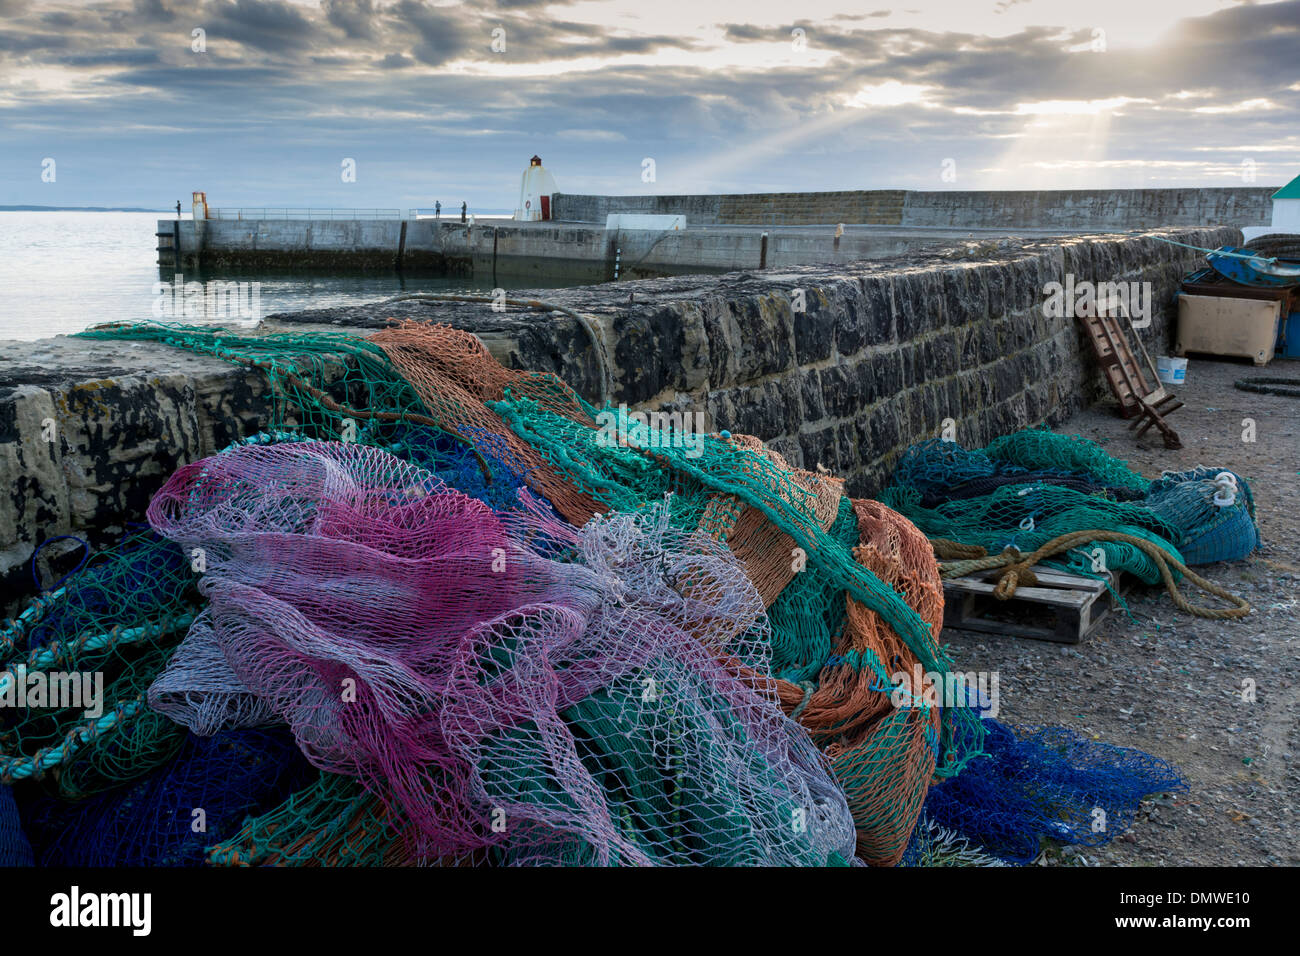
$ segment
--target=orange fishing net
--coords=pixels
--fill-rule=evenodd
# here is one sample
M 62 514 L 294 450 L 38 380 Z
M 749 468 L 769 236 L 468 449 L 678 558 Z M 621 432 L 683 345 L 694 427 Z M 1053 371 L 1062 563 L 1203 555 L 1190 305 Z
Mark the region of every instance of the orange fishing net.
M 465 440 L 524 477 L 530 488 L 545 496 L 565 519 L 580 526 L 594 514 L 609 510 L 560 474 L 532 447 L 514 434 L 497 413 L 484 404 L 507 397 L 532 399 L 541 408 L 589 426 L 596 425 L 573 390 L 552 374 L 507 369 L 498 363 L 474 334 L 445 325 L 431 325 L 405 320 L 370 337 L 419 395 L 429 415 L 442 429 Z
M 732 495 L 713 495 L 700 523 L 700 530 L 726 542 L 746 567 L 749 576 L 767 605 L 771 604 L 802 568 L 806 554 L 801 554 L 792 537 L 773 526 L 763 512 Z M 746 435 L 732 435 L 730 440 L 734 445 L 764 458 L 777 468 L 788 484 L 771 489 L 791 506 L 805 509 L 825 532 L 836 520 L 842 495 L 842 479 L 794 468 L 778 453 L 765 447 L 759 439 Z M 755 468 L 748 476 L 760 481 L 763 476 Z M 792 491 L 806 491 L 799 501 L 793 500 Z

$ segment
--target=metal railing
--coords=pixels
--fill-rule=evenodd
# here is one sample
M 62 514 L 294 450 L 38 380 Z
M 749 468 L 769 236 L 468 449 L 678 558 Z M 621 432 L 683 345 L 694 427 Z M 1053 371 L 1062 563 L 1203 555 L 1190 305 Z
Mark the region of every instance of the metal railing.
M 412 220 L 421 219 L 430 219 L 438 216 L 444 221 L 460 221 L 461 212 L 459 204 L 452 207 L 444 205 L 438 214 L 434 207 L 427 207 L 412 208 L 408 210 L 408 218 Z M 472 208 L 468 210 L 468 215 L 474 216 L 478 220 L 489 220 L 496 221 L 512 219 L 514 214 L 510 211 L 500 212 L 487 211 Z
M 394 208 L 351 209 L 341 208 L 265 208 L 233 207 L 229 208 L 208 208 L 208 219 L 231 220 L 288 220 L 292 219 L 313 220 L 343 220 L 388 219 L 399 220 L 403 218 L 403 210 Z

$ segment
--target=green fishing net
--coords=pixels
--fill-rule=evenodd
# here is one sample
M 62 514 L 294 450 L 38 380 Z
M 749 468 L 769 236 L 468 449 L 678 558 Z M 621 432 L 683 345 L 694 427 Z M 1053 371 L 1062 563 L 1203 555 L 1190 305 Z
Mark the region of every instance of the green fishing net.
M 81 797 L 120 785 L 162 764 L 180 746 L 184 730 L 143 705 L 143 695 L 185 633 L 198 607 L 197 576 L 177 546 L 147 531 L 128 537 L 118 548 L 98 554 L 54 592 L 35 601 L 0 634 L 6 672 L 0 675 L 0 699 L 13 698 L 0 714 L 0 783 L 34 778 L 68 798 Z M 55 685 L 65 706 L 55 706 Z M 34 696 L 45 687 L 46 699 Z
M 996 439 L 984 449 L 968 450 L 952 442 L 930 441 L 911 447 L 897 465 L 892 484 L 881 492 L 879 500 L 909 518 L 926 536 L 984 548 L 992 555 L 1013 547 L 1025 555 L 1060 535 L 1089 530 L 1121 532 L 1150 541 L 1179 561 L 1178 530 L 1145 505 L 1143 497 L 1151 483 L 1089 440 L 1040 430 L 1027 430 Z M 1090 542 L 1043 561 L 1043 565 L 1086 576 L 1100 576 L 1109 571 L 1124 571 L 1151 585 L 1161 581 L 1158 566 L 1143 550 L 1126 542 Z

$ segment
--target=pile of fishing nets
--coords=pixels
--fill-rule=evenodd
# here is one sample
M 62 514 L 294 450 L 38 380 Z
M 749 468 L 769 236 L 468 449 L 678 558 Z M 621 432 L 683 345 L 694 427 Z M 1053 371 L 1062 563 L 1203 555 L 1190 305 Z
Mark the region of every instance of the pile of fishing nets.
M 1151 489 L 1124 466 L 1039 436 L 971 453 L 938 444 L 909 454 L 899 471 L 910 479 L 879 501 L 848 498 L 837 478 L 795 468 L 754 438 L 636 426 L 591 405 L 554 376 L 504 369 L 470 333 L 410 321 L 363 338 L 334 333 L 260 335 L 147 324 L 93 330 L 86 335 L 166 342 L 263 371 L 270 384 L 264 431 L 174 473 L 149 505 L 148 527 L 98 555 L 2 629 L 0 693 L 18 693 L 91 672 L 102 683 L 78 699 L 26 698 L 0 710 L 0 863 L 175 865 L 820 865 L 1027 861 L 1044 838 L 1093 843 L 1078 822 L 1085 806 L 1126 822 L 1143 795 L 1177 786 L 1174 772 L 1103 746 L 1004 729 L 967 700 L 900 692 L 900 674 L 951 675 L 954 666 L 940 643 L 943 587 L 929 534 L 1001 549 L 1009 535 L 1022 547 L 1095 514 L 1174 548 L 1186 510 L 1171 499 L 1161 513 L 1135 502 Z
M 1092 531 L 1110 532 L 1140 539 L 1185 565 L 1242 559 L 1259 545 L 1252 495 L 1246 480 L 1227 470 L 1208 468 L 1169 474 L 1151 483 L 1087 439 L 1029 429 L 996 439 L 984 449 L 968 450 L 953 442 L 932 440 L 910 447 L 897 464 L 891 485 L 882 492 L 880 500 L 911 520 L 929 539 L 980 549 L 993 556 L 1010 548 L 1027 555 L 1060 536 Z M 1140 542 L 1090 539 L 1085 535 L 1066 550 L 1044 558 L 1038 563 L 1072 573 L 1127 572 L 1150 585 L 1162 581 L 1159 563 Z
M 423 470 L 376 448 L 338 443 L 299 443 L 242 450 L 179 470 L 151 504 L 150 521 L 168 536 L 211 555 L 201 588 L 210 604 L 148 693 L 151 706 L 197 732 L 287 723 L 303 753 L 320 769 L 358 778 L 408 823 L 413 854 L 436 860 L 505 847 L 508 859 L 649 863 L 823 863 L 852 856 L 853 826 L 846 803 L 807 737 L 780 712 L 764 682 L 769 642 L 763 604 L 732 553 L 714 540 L 673 531 L 663 510 L 598 517 L 577 530 L 538 510 L 503 517 Z M 535 538 L 566 551 L 567 561 L 550 560 L 528 546 Z

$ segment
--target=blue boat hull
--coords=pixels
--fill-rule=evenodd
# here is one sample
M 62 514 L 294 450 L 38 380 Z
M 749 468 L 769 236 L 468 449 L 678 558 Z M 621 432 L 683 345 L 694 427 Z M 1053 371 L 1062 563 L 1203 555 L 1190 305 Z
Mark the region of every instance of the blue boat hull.
M 1206 255 L 1208 262 L 1218 273 L 1231 280 L 1244 285 L 1262 288 L 1289 288 L 1300 285 L 1300 261 L 1265 257 L 1246 248 L 1225 247 Z

